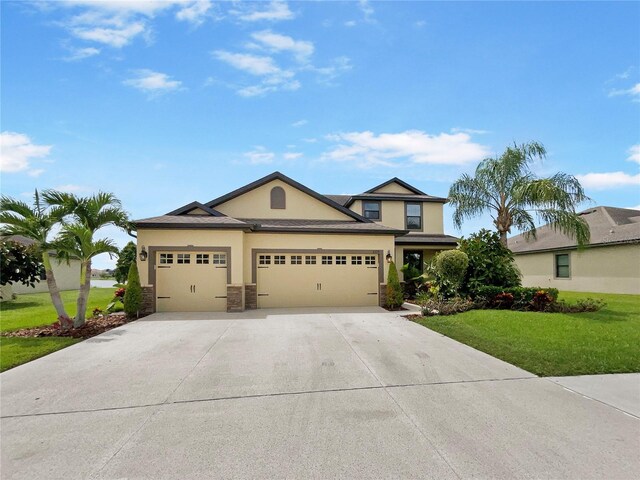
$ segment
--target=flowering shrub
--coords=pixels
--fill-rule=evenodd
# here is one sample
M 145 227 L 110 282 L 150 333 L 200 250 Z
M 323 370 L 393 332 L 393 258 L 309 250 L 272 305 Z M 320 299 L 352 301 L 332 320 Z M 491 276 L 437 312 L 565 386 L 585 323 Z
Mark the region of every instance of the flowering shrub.
M 121 288 L 119 288 L 115 291 L 114 296 L 120 298 L 124 298 L 126 291 L 127 290 L 123 287 Z
M 533 296 L 530 304 L 533 310 L 540 311 L 545 311 L 555 300 L 549 293 L 544 290 L 538 290 Z
M 98 307 L 95 307 L 92 312 L 92 316 L 94 317 L 98 317 L 98 316 L 102 315 L 103 311 L 103 310 Z
M 497 308 L 502 308 L 509 309 L 513 306 L 514 298 L 513 294 L 506 292 L 501 292 L 494 297 L 494 303 Z
M 122 310 L 124 303 L 124 297 L 127 290 L 123 287 L 117 289 L 114 293 L 114 297 L 110 303 L 106 306 L 106 310 L 111 313 L 117 310 Z

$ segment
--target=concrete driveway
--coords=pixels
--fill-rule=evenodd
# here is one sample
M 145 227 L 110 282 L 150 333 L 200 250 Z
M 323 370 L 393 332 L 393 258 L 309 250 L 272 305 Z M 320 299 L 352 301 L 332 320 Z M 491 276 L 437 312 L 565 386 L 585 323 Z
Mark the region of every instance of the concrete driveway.
M 636 478 L 640 469 L 640 418 L 599 401 L 595 401 L 456 342 L 381 309 L 356 309 L 259 311 L 240 314 L 156 314 L 1 374 L 1 478 L 146 478 L 388 478 Z

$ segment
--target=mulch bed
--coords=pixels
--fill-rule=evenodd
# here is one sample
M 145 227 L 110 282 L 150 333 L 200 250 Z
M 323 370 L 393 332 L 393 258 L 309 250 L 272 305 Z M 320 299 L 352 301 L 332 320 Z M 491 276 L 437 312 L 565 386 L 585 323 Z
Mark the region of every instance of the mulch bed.
M 3 332 L 1 336 L 8 337 L 67 337 L 87 339 L 95 336 L 132 321 L 127 318 L 124 313 L 114 313 L 99 317 L 88 319 L 82 327 L 69 329 L 71 330 L 62 331 L 52 325 L 28 328 L 7 332 Z

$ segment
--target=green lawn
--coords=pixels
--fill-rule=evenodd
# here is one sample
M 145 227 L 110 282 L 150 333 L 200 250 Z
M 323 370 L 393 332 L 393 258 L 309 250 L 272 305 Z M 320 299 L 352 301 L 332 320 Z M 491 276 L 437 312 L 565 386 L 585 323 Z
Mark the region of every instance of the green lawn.
M 20 294 L 16 300 L 0 304 L 1 311 L 0 318 L 0 331 L 9 331 L 23 328 L 47 325 L 53 323 L 57 320 L 56 313 L 48 293 Z M 11 338 L 1 337 L 0 342 L 0 371 L 4 371 L 75 343 L 80 340 L 63 337 L 23 338 Z M 98 307 L 104 310 L 107 304 L 112 300 L 115 289 L 103 289 L 93 288 L 90 293 L 87 311 L 87 316 L 90 316 L 93 309 Z M 68 314 L 74 317 L 76 310 L 77 291 L 66 291 L 61 293 Z
M 562 292 L 560 298 L 570 302 L 587 297 L 602 299 L 608 304 L 598 312 L 574 314 L 554 314 L 531 312 L 517 312 L 501 310 L 474 310 L 457 315 L 426 317 L 416 321 L 431 329 L 541 376 L 552 376 L 636 372 L 640 372 L 640 295 L 624 295 L 572 292 Z

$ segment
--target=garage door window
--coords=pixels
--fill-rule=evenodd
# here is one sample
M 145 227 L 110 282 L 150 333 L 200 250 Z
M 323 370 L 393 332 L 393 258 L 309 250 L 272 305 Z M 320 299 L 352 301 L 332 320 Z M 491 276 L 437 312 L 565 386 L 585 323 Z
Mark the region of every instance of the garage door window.
M 336 265 L 347 265 L 346 256 L 337 255 L 336 258 L 336 262 L 335 260 Z
M 325 265 L 331 265 L 333 260 L 332 256 L 322 256 L 322 264 Z
M 177 254 L 177 264 L 190 264 L 190 254 Z
M 271 263 L 271 256 L 269 255 L 260 255 L 259 258 L 259 264 L 262 265 L 270 265 Z
M 365 265 L 376 265 L 376 257 L 374 256 L 365 256 Z
M 161 253 L 160 256 L 160 264 L 173 264 L 174 259 L 173 258 L 173 254 L 167 253 Z
M 302 256 L 300 255 L 292 255 L 291 258 L 291 264 L 294 265 L 301 265 L 302 263 Z
M 354 265 L 362 265 L 362 256 L 352 256 L 351 259 L 351 264 Z
M 283 255 L 275 255 L 274 258 L 274 264 L 279 265 L 283 265 L 286 263 L 285 260 L 286 257 Z
M 196 264 L 209 264 L 209 254 L 196 254 Z
M 316 256 L 305 256 L 305 264 L 310 265 L 315 265 L 316 263 Z
M 212 263 L 215 265 L 226 265 L 226 254 L 213 254 L 213 259 Z

